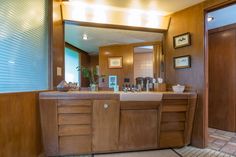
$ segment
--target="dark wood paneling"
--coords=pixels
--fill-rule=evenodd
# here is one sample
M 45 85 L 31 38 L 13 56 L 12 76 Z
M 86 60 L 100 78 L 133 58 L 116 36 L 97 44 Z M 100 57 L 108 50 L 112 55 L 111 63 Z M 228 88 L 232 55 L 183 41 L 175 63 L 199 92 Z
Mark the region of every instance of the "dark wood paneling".
M 62 16 L 61 9 L 61 1 L 63 0 L 53 0 L 53 32 L 52 36 L 53 36 L 52 42 L 52 46 L 53 54 L 52 52 L 53 70 L 53 85 L 54 89 L 63 79 L 64 81 L 64 28 L 62 19 L 61 14 Z M 62 69 L 62 76 L 57 76 L 57 67 L 63 68 Z
M 86 67 L 90 67 L 90 56 L 86 53 L 80 53 L 80 61 L 81 61 L 80 65 Z M 88 79 L 83 77 L 81 74 L 81 87 L 89 87 L 89 83 L 90 84 Z
M 133 70 L 133 46 L 129 45 L 111 45 L 113 46 L 108 46 L 100 47 L 99 50 L 99 66 L 101 75 L 106 75 L 105 80 L 105 82 L 100 82 L 100 86 L 103 87 L 108 87 L 108 79 L 109 75 L 117 75 L 118 77 L 118 83 L 121 87 L 124 82 L 124 78 L 128 78 L 130 79 L 130 83 L 133 83 L 133 75 L 134 77 Z M 108 66 L 108 57 L 114 57 L 117 56 L 122 56 L 123 58 L 123 68 L 119 69 L 109 69 Z
M 38 93 L 36 92 L 31 92 L 27 93 L 22 93 L 4 94 L 0 94 L 0 153 L 0 157 L 38 157 L 42 152 L 41 133 L 39 116 L 39 112 Z
M 90 66 L 94 68 L 98 65 L 99 65 L 99 56 L 97 55 L 91 55 L 90 58 Z
M 231 27 L 225 27 L 226 30 L 218 29 L 218 32 L 210 31 L 213 32 L 209 34 L 209 126 L 215 128 L 223 130 L 231 131 L 235 131 L 235 120 L 236 116 L 235 111 L 235 105 L 236 83 L 236 79 L 235 81 L 236 75 L 236 28 L 226 29 Z

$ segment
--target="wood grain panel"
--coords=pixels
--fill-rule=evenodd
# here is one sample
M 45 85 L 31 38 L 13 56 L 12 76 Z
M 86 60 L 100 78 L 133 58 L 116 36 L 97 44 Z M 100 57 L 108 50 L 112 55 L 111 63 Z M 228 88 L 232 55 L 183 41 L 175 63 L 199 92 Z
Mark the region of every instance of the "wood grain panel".
M 57 110 L 57 100 L 40 100 L 40 111 L 41 125 L 43 136 L 43 141 L 45 153 L 46 155 L 51 156 L 57 155 L 59 150 L 58 149 L 58 132 L 57 117 L 58 119 Z
M 133 46 L 129 45 L 111 45 L 113 46 L 108 46 L 100 47 L 99 50 L 99 62 L 100 74 L 102 75 L 106 75 L 104 82 L 100 82 L 100 86 L 103 87 L 108 87 L 108 76 L 111 75 L 117 75 L 118 77 L 118 83 L 121 87 L 123 83 L 124 85 L 124 78 L 126 78 L 130 79 L 130 83 L 133 83 L 133 76 L 134 78 L 133 69 Z M 123 68 L 119 69 L 109 69 L 108 66 L 108 57 L 116 57 L 116 56 L 120 57 L 121 55 L 123 58 Z
M 59 138 L 59 146 L 60 154 L 63 155 L 73 155 L 86 154 L 90 154 L 92 150 L 91 149 L 91 136 L 64 136 Z
M 174 131 L 170 132 L 161 132 L 160 135 L 160 147 L 163 148 L 169 148 L 182 147 L 184 144 L 184 135 L 183 131 Z
M 160 105 L 160 102 L 152 101 L 154 102 L 150 101 L 147 102 L 143 101 L 144 102 L 140 101 L 125 101 L 123 102 L 122 100 L 121 105 L 121 109 L 124 110 L 131 109 L 135 110 L 146 109 L 158 109 Z
M 90 58 L 90 67 L 93 67 L 94 68 L 99 65 L 99 56 L 97 55 L 91 55 Z
M 87 107 L 81 106 L 83 107 L 79 106 L 62 106 L 58 107 L 58 113 L 91 113 L 92 111 L 91 107 Z
M 74 124 L 91 124 L 91 114 L 59 114 L 58 117 L 58 123 L 59 125 Z
M 185 128 L 185 122 L 165 122 L 161 123 L 161 131 L 183 131 Z
M 91 125 L 60 125 L 59 128 L 59 136 L 65 136 L 80 135 L 91 135 Z
M 157 135 L 158 129 L 157 131 L 158 121 L 158 110 L 121 110 L 120 132 L 120 150 L 139 150 L 144 149 L 157 148 Z M 149 136 L 144 136 L 144 135 L 148 135 Z
M 40 119 L 39 111 L 38 94 L 37 92 L 29 92 L 25 93 L 18 93 L 4 94 L 0 94 L 0 153 L 0 157 L 38 157 L 42 153 L 43 149 L 41 138 Z
M 236 131 L 236 124 L 235 122 L 236 118 L 235 107 L 236 101 L 235 97 L 236 91 L 236 36 L 236 28 L 227 29 L 225 26 L 226 30 L 221 29 L 221 30 L 209 34 L 209 126 L 215 128 L 228 131 Z
M 181 121 L 185 121 L 186 119 L 186 113 L 184 112 L 178 112 L 168 113 L 170 112 L 166 113 L 165 112 L 163 113 L 162 114 L 162 120 L 160 121 L 165 122 L 174 122 L 179 121 L 177 122 Z
M 61 15 L 62 15 L 61 8 L 61 4 L 62 0 L 53 0 L 53 19 L 52 38 L 52 54 L 53 76 L 53 86 L 54 88 L 65 78 L 64 73 L 64 49 L 65 45 L 64 40 L 64 26 L 63 21 Z M 63 68 L 62 69 L 62 74 L 61 76 L 57 76 L 57 67 Z
M 183 104 L 173 105 L 165 104 L 164 106 L 163 104 L 162 111 L 165 112 L 186 112 L 187 110 L 187 104 Z
M 99 152 L 114 151 L 118 150 L 119 127 L 120 113 L 120 105 L 119 101 L 113 100 L 94 100 L 93 109 L 93 143 L 93 151 L 95 152 Z M 108 107 L 109 108 L 104 108 L 105 103 L 106 105 L 107 103 Z
M 71 100 L 58 100 L 58 105 L 61 106 L 83 106 L 88 107 L 92 105 L 92 101 L 90 100 L 73 100 L 69 99 Z

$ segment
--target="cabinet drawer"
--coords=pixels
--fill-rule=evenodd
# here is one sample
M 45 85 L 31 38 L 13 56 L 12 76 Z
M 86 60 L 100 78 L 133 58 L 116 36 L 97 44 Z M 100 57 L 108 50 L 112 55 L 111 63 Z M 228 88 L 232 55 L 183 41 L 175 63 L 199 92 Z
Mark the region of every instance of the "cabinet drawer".
M 77 155 L 82 154 L 91 153 L 91 136 L 64 136 L 59 138 L 59 150 L 61 155 Z
M 89 125 L 60 125 L 59 128 L 59 136 L 64 136 L 79 135 L 91 135 L 91 126 Z
M 176 131 L 172 132 L 161 132 L 160 135 L 160 147 L 163 148 L 177 147 L 181 147 L 184 146 L 184 132 L 182 131 Z
M 170 113 L 162 113 L 162 122 L 172 122 L 185 121 L 186 119 L 186 112 L 178 112 L 174 113 L 168 112 Z
M 92 110 L 90 106 L 59 106 L 58 109 L 58 113 L 91 113 L 91 109 Z
M 58 105 L 61 106 L 91 106 L 92 104 L 91 100 L 58 100 Z
M 165 122 L 161 123 L 161 131 L 183 131 L 185 127 L 185 122 Z
M 166 105 L 187 105 L 188 103 L 188 99 L 170 99 L 168 100 L 163 100 L 163 104 Z
M 187 110 L 187 104 L 164 104 L 162 108 L 162 112 L 186 112 Z
M 58 121 L 59 125 L 68 124 L 91 124 L 91 114 L 59 114 L 58 117 L 59 123 Z

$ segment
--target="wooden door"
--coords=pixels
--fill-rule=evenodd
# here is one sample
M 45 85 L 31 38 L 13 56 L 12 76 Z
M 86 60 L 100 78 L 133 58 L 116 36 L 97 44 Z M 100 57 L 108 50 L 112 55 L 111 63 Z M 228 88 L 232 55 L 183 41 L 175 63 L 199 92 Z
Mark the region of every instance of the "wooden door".
M 118 146 L 119 126 L 119 122 L 120 106 L 119 101 L 113 100 L 95 100 L 93 106 L 93 141 L 92 139 L 93 147 L 93 152 L 101 152 L 114 151 L 118 150 Z
M 120 132 L 120 150 L 135 150 L 150 149 L 157 148 L 157 133 L 158 119 L 157 121 L 158 114 L 158 110 L 154 109 L 148 109 L 146 110 L 121 110 Z
M 209 127 L 230 131 L 235 131 L 235 97 L 236 91 L 235 93 L 236 85 L 236 44 L 236 29 L 227 29 L 222 31 L 222 29 L 220 30 L 209 31 Z

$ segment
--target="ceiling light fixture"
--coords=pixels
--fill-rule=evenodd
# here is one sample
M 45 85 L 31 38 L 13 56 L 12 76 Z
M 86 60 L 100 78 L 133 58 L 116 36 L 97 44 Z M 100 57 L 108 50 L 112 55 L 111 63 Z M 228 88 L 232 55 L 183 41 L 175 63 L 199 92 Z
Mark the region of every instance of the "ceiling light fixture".
M 82 39 L 84 40 L 88 40 L 88 38 L 87 34 L 83 34 Z
M 214 19 L 214 17 L 208 17 L 207 20 L 209 22 L 213 21 Z

